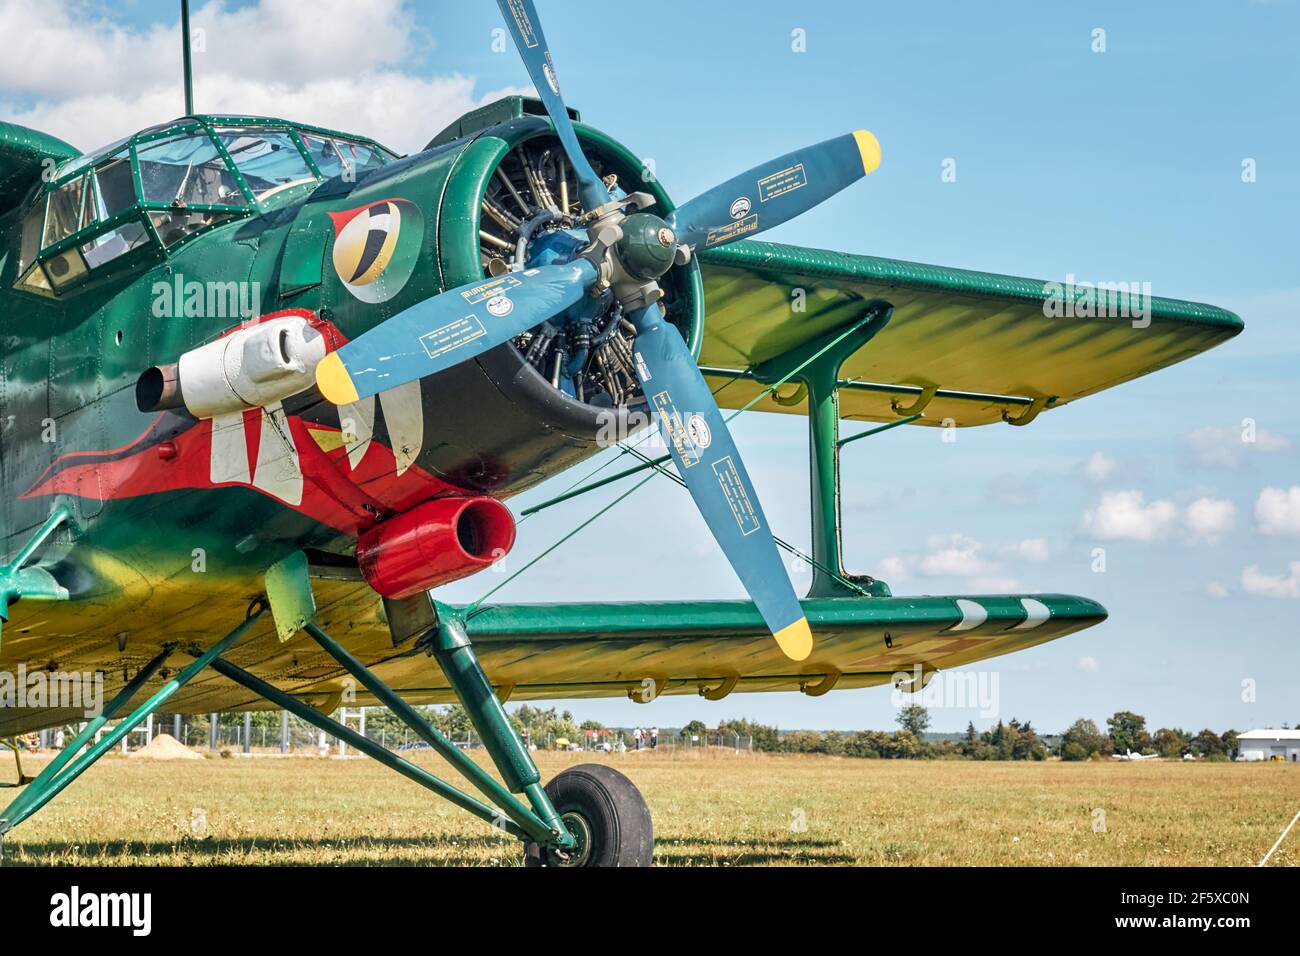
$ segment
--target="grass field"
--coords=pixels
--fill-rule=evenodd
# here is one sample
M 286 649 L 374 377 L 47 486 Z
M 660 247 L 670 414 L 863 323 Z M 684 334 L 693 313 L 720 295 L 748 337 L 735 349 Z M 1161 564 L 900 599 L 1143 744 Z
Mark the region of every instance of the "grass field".
M 1101 763 L 998 763 L 891 761 L 690 751 L 598 756 L 630 776 L 643 792 L 654 816 L 659 865 L 1255 865 L 1300 807 L 1300 766 L 1283 764 Z M 519 865 L 520 845 L 367 759 L 213 759 L 159 763 L 114 756 L 105 759 L 4 840 L 4 863 L 19 864 Z M 1269 860 L 1271 866 L 1300 865 L 1299 826 Z M 538 754 L 544 779 L 592 754 Z M 424 752 L 415 760 L 450 779 L 445 763 Z M 17 791 L 0 790 L 3 803 Z M 13 780 L 11 764 L 0 779 Z

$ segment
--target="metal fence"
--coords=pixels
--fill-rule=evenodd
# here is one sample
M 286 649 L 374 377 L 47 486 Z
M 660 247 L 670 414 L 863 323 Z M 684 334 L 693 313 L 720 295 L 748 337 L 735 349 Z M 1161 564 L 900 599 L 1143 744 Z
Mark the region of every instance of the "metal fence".
M 152 717 L 125 737 L 122 750 L 134 750 L 148 745 L 158 734 L 168 734 L 192 749 L 221 753 L 345 754 L 354 752 L 335 737 L 286 712 L 263 712 L 246 714 Z M 582 732 L 568 738 L 551 733 L 530 736 L 525 732 L 525 742 L 533 749 L 590 752 L 662 751 L 671 754 L 693 750 L 722 749 L 740 753 L 753 753 L 753 736 L 729 733 L 686 735 L 675 729 L 660 733 L 657 740 L 645 733 L 638 747 L 633 728 L 608 728 L 593 736 Z M 427 744 L 408 728 L 394 721 L 385 707 L 340 709 L 333 717 L 383 747 L 399 751 L 429 749 Z M 61 748 L 66 741 L 70 741 L 82 725 L 72 724 L 39 732 L 41 748 Z M 449 734 L 455 744 L 464 749 L 477 749 L 482 746 L 480 738 L 470 729 Z M 116 725 L 111 721 L 100 734 Z

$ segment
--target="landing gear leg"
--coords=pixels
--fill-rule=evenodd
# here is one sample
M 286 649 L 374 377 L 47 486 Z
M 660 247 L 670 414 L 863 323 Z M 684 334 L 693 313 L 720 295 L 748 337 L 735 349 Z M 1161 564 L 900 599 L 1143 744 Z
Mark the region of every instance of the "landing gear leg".
M 550 841 L 526 843 L 525 865 L 616 866 L 649 866 L 653 860 L 653 837 L 649 811 L 632 781 L 608 767 L 587 764 L 561 773 L 543 789 L 537 767 L 510 722 L 473 649 L 461 617 L 452 609 L 439 605 L 437 629 L 429 634 L 434 654 L 511 792 L 526 794 L 534 811 L 558 835 Z

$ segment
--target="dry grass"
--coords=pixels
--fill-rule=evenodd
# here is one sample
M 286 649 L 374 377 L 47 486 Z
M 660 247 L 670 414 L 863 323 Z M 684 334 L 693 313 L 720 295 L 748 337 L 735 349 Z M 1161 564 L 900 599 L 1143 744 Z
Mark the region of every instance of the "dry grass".
M 1259 861 L 1300 806 L 1300 766 L 1279 764 L 1103 763 L 982 764 L 962 762 L 870 761 L 838 758 L 662 751 L 618 755 L 540 754 L 544 780 L 571 764 L 599 759 L 627 773 L 642 790 L 655 818 L 658 862 L 665 865 L 863 864 L 872 865 L 1250 865 Z M 367 759 L 236 759 L 159 763 L 108 757 L 5 839 L 5 864 L 517 865 L 521 856 L 518 844 Z M 1269 865 L 1300 865 L 1299 827 L 1274 855 Z M 441 761 L 425 752 L 416 761 L 450 777 Z M 1094 831 L 1097 808 L 1104 812 L 1105 833 Z

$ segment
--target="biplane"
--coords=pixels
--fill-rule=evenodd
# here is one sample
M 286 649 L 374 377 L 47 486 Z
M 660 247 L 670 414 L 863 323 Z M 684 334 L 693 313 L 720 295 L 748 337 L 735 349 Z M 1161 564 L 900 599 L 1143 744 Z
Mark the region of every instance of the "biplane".
M 498 0 L 538 97 L 512 96 L 467 114 L 405 157 L 365 137 L 281 119 L 196 113 L 191 102 L 186 34 L 186 114 L 88 154 L 35 130 L 0 123 L 0 465 L 6 562 L 0 570 L 0 671 L 100 674 L 108 702 L 93 720 L 55 700 L 0 710 L 0 737 L 85 720 L 65 750 L 0 813 L 0 834 L 23 822 L 149 716 L 284 708 L 521 840 L 530 865 L 643 865 L 653 857 L 651 814 L 631 781 L 607 766 L 575 766 L 545 784 L 503 707 L 508 700 L 625 696 L 651 707 L 659 695 L 794 691 L 810 695 L 891 683 L 915 692 L 938 671 L 1014 652 L 1102 623 L 1107 613 L 1095 600 L 1063 594 L 896 596 L 883 579 L 847 571 L 841 558 L 840 449 L 892 426 L 1027 426 L 1061 406 L 1194 356 L 1239 333 L 1239 317 L 1209 305 L 1109 291 L 1110 308 L 1052 309 L 1053 283 L 770 243 L 756 237 L 869 176 L 881 159 L 872 133 L 852 132 L 761 164 L 678 206 L 632 151 L 567 108 L 532 0 Z M 517 519 L 505 502 L 615 446 L 614 463 L 531 510 L 577 501 L 594 488 L 664 476 L 683 485 L 750 597 L 742 600 L 446 605 L 435 588 L 485 569 L 513 548 Z M 722 410 L 806 415 L 811 459 L 812 588 L 798 597 Z M 386 705 L 470 781 L 474 796 L 330 718 L 348 692 L 358 704 Z M 466 708 L 499 775 L 488 773 L 431 726 L 415 707 L 452 700 Z M 668 452 L 651 457 L 640 443 L 656 427 Z M 841 438 L 840 421 L 871 423 L 869 430 Z M 1067 289 L 1072 307 L 1097 290 Z

